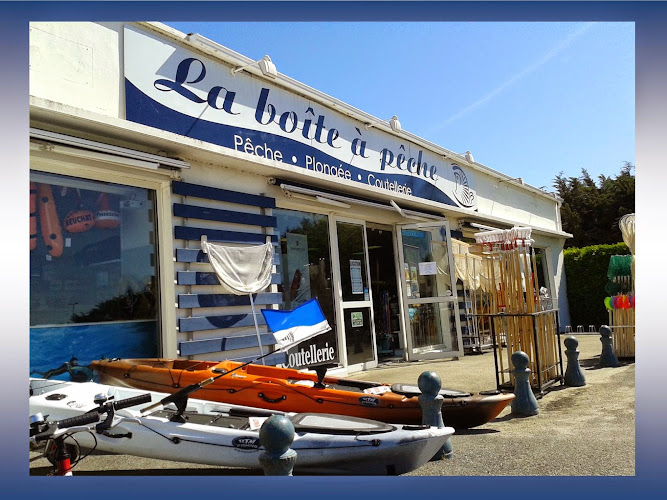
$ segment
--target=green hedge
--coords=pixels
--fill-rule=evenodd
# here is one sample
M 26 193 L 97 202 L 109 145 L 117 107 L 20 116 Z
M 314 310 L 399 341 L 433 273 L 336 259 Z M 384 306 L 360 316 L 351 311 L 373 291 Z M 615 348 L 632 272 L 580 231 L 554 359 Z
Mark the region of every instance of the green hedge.
M 604 298 L 609 296 L 604 287 L 608 284 L 607 272 L 610 260 L 613 255 L 625 255 L 631 253 L 625 243 L 618 243 L 609 245 L 596 245 L 580 248 L 568 248 L 563 251 L 569 309 L 572 329 L 576 331 L 576 325 L 583 325 L 586 332 L 590 324 L 595 325 L 596 329 L 608 323 L 608 313 L 604 303 Z M 567 325 L 562 325 L 563 329 Z

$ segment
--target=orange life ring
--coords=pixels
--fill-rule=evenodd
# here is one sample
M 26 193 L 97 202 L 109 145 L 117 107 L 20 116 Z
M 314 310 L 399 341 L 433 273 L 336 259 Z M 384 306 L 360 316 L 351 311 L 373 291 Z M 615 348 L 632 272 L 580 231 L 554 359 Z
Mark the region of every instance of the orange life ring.
M 30 182 L 30 249 L 31 251 L 35 249 L 37 245 L 37 186 L 35 182 Z
M 40 183 L 38 186 L 39 210 L 39 215 L 42 235 L 44 243 L 48 250 L 50 255 L 54 257 L 61 257 L 63 250 L 63 240 L 62 231 L 55 203 L 50 185 Z

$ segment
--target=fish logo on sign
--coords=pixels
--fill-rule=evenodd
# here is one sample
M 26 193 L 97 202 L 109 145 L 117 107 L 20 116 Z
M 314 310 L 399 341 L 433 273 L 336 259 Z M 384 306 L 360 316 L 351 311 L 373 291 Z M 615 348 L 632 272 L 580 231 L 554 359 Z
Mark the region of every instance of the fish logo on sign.
M 469 186 L 466 174 L 461 168 L 456 165 L 452 165 L 452 168 L 456 185 L 456 187 L 453 194 L 460 203 L 465 207 L 469 208 L 473 206 L 475 201 L 475 193 Z

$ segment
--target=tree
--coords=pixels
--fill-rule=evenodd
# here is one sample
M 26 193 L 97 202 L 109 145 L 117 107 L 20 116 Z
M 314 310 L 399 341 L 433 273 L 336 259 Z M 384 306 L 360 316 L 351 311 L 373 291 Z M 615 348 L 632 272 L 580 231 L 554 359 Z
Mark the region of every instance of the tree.
M 581 247 L 600 244 L 611 244 L 623 241 L 618 224 L 619 219 L 625 214 L 634 213 L 635 209 L 635 178 L 632 172 L 635 166 L 626 161 L 619 174 L 614 178 L 602 175 L 598 176 L 598 184 L 593 180 L 586 170 L 582 168 L 582 176 L 565 178 L 562 172 L 554 179 L 554 185 L 563 201 L 561 212 L 562 227 L 564 231 L 573 234 L 573 238 L 566 240 L 565 247 Z

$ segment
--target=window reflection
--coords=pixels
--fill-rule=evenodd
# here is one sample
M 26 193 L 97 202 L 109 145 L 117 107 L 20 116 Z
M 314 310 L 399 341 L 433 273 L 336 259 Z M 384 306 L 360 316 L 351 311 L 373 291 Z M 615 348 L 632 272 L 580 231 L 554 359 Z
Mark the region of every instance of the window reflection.
M 413 339 L 413 348 L 418 350 L 435 346 L 447 350 L 458 350 L 458 340 L 456 334 L 453 305 L 452 303 L 429 303 L 425 304 L 413 304 L 409 306 L 409 318 Z
M 402 230 L 404 261 L 403 265 L 407 288 L 406 293 L 408 298 L 447 297 L 452 295 L 448 250 L 445 237 L 441 234 L 440 227 L 429 230 L 414 230 L 406 229 Z
M 365 253 L 364 250 L 364 230 L 363 226 L 356 224 L 341 222 L 337 222 L 338 247 L 339 253 L 342 295 L 343 301 L 360 301 L 367 300 L 368 288 Z
M 30 370 L 35 375 L 62 378 L 86 375 L 85 364 L 100 357 L 153 357 L 158 355 L 158 305 L 157 260 L 154 192 L 150 190 L 59 175 L 30 172 Z
M 31 228 L 37 232 L 30 254 L 31 326 L 150 319 L 157 319 L 156 280 L 156 265 L 154 239 L 154 202 L 152 192 L 142 189 L 53 175 L 35 174 L 31 177 L 31 206 L 34 187 L 36 210 L 31 212 Z
M 316 349 L 328 349 L 335 347 L 335 360 L 326 359 L 330 362 L 338 362 L 339 357 L 335 332 L 336 328 L 331 278 L 328 216 L 291 210 L 278 209 L 273 212 L 277 220 L 277 229 L 280 241 L 282 284 L 279 288 L 282 292 L 283 299 L 281 310 L 292 310 L 313 297 L 317 297 L 323 312 L 332 330 L 309 341 L 301 343 L 288 351 L 288 366 L 293 367 L 302 367 L 294 354 L 301 350 L 308 350 L 309 345 L 314 344 Z

